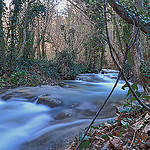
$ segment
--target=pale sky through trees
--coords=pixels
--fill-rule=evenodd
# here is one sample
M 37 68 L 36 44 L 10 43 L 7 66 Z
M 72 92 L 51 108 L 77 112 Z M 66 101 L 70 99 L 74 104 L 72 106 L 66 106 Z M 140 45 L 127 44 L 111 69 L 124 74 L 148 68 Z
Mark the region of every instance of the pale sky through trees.
M 8 4 L 6 5 L 8 6 L 11 1 L 12 0 L 4 0 L 4 3 Z
M 60 2 L 58 6 L 57 7 L 58 11 L 60 12 L 61 10 L 65 10 L 63 9 L 67 6 L 66 5 L 67 0 L 60 0 Z M 8 4 L 6 5 L 8 6 L 11 1 L 12 0 L 4 0 L 4 3 Z

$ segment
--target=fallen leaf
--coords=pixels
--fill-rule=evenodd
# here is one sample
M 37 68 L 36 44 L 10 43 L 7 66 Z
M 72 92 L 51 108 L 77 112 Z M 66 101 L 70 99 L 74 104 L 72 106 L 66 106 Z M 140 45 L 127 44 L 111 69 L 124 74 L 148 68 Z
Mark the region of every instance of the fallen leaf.
M 110 142 L 115 146 L 116 149 L 118 147 L 121 140 L 121 138 L 114 138 L 113 141 Z
M 115 149 L 115 147 L 111 141 L 109 141 L 109 148 Z
M 142 133 L 140 137 L 142 141 L 143 140 L 144 140 L 148 138 L 146 134 L 147 133 Z
M 118 129 L 116 132 L 116 136 L 119 137 L 120 135 L 120 131 Z
M 144 129 L 144 130 L 146 134 L 149 130 L 150 132 L 150 124 L 147 124 Z

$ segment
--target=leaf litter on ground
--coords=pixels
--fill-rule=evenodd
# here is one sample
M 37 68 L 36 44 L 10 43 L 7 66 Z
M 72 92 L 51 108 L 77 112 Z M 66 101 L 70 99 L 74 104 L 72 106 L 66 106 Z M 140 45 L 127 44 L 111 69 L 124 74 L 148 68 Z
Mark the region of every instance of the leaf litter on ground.
M 108 121 L 101 124 L 97 127 L 92 126 L 92 127 L 81 145 L 80 144 L 79 150 L 150 150 L 150 113 L 143 108 L 139 105 L 135 105 L 134 107 L 128 107 L 122 108 L 116 107 L 116 115 L 117 115 L 115 119 L 108 120 Z M 80 140 L 80 137 L 75 137 L 74 142 L 65 150 L 75 150 Z

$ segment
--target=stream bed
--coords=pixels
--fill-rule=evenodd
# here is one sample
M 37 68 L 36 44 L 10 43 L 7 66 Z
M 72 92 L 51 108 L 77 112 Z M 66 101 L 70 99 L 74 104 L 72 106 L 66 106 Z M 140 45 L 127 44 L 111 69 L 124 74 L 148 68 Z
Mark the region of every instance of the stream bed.
M 34 87 L 21 87 L 9 90 L 4 93 L 0 94 L 0 150 L 64 150 L 67 145 L 72 142 L 74 137 L 79 135 L 90 122 L 96 113 L 98 109 L 102 104 L 114 85 L 119 71 L 111 70 L 104 70 L 103 75 L 102 73 L 96 74 L 81 74 L 74 80 L 64 81 L 68 84 L 64 87 L 46 85 Z M 126 98 L 127 90 L 122 90 L 121 88 L 125 81 L 120 80 L 116 89 L 109 101 L 102 111 L 97 120 L 95 124 L 101 123 L 115 116 L 115 106 L 121 105 Z

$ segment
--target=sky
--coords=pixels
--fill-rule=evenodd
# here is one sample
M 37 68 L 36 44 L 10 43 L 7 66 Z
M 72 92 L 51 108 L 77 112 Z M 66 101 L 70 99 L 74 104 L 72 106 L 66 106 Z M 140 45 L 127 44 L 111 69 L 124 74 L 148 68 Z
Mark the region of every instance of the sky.
M 58 9 L 58 11 L 63 10 L 66 6 L 66 4 L 67 0 L 59 0 L 61 1 L 57 7 Z M 12 0 L 4 0 L 4 1 L 7 5 L 8 6 L 11 1 Z
M 58 6 L 58 11 L 64 10 L 64 9 L 66 6 L 67 0 L 61 0 L 61 1 Z
M 11 1 L 12 0 L 4 0 L 4 3 L 8 4 L 6 5 L 8 6 Z

